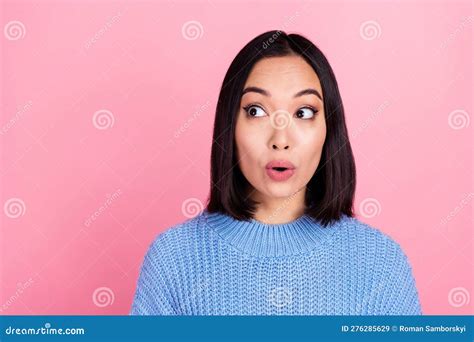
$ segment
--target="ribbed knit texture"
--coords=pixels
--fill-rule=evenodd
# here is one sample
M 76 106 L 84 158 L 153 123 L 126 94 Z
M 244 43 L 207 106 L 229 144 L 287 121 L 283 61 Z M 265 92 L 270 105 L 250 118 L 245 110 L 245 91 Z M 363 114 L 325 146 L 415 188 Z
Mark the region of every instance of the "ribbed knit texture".
M 415 281 L 409 261 L 397 242 L 379 230 L 348 216 L 344 216 L 330 226 L 324 227 L 306 214 L 291 222 L 282 224 L 266 224 L 256 220 L 242 221 L 220 213 L 210 213 L 205 209 L 201 214 L 167 229 L 158 235 L 150 245 L 142 263 L 130 315 L 422 315 Z

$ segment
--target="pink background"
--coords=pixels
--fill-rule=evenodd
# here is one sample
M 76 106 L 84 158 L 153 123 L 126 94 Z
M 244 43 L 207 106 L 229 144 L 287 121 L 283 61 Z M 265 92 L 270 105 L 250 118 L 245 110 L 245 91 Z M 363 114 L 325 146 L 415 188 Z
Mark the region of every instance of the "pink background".
M 128 314 L 141 262 L 148 246 L 158 233 L 198 213 L 208 196 L 210 153 L 215 106 L 222 79 L 233 57 L 250 39 L 267 30 L 278 29 L 305 35 L 323 50 L 335 71 L 342 94 L 358 170 L 358 180 L 355 207 L 358 219 L 382 230 L 400 243 L 412 263 L 424 314 L 473 314 L 473 252 L 472 87 L 472 6 L 470 2 L 383 2 L 368 1 L 326 2 L 219 2 L 215 0 L 197 2 L 169 1 L 158 2 L 34 1 L 2 1 L 1 86 L 1 265 L 0 314 Z

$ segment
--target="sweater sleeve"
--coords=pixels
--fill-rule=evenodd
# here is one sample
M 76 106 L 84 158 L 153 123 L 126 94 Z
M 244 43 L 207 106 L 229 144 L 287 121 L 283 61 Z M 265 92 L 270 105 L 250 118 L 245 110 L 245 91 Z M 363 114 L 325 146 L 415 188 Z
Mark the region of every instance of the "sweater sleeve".
M 412 269 L 407 256 L 403 251 L 398 243 L 392 240 L 389 240 L 390 247 L 387 252 L 386 259 L 382 261 L 384 265 L 383 269 L 379 272 L 379 276 L 371 291 L 372 295 L 367 309 L 369 315 L 422 315 L 422 312 L 415 280 Z
M 159 249 L 158 238 L 150 246 L 144 258 L 141 268 L 131 309 L 129 315 L 178 315 L 172 304 L 173 302 L 171 298 L 170 292 L 166 285 L 165 275 L 165 271 L 161 254 Z

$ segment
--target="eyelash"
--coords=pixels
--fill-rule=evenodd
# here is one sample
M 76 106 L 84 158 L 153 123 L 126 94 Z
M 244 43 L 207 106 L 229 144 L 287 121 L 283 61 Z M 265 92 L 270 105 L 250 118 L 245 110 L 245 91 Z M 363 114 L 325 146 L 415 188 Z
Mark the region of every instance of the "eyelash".
M 248 105 L 243 107 L 243 108 L 245 111 L 247 116 L 253 119 L 256 119 L 260 117 L 256 117 L 249 114 L 248 110 L 252 107 L 258 107 L 264 111 L 265 111 L 260 105 L 254 104 L 250 104 Z M 315 119 L 316 116 L 319 111 L 315 108 L 311 106 L 304 106 L 300 108 L 297 110 L 304 109 L 309 109 L 313 111 L 314 113 L 313 117 L 309 119 L 301 119 L 304 120 L 311 120 Z

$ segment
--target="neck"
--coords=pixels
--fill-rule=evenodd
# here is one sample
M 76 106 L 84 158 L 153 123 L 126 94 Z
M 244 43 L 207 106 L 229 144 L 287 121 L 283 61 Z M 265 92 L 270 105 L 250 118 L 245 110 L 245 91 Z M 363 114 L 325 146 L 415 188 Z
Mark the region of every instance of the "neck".
M 295 193 L 290 196 L 284 197 L 270 197 L 262 195 L 256 195 L 254 198 L 259 204 L 253 218 L 261 223 L 274 224 L 281 224 L 293 221 L 301 217 L 304 213 L 305 205 L 304 201 L 305 193 L 304 189 L 300 189 Z
M 283 256 L 296 255 L 309 252 L 314 249 L 321 246 L 330 239 L 339 226 L 338 224 L 331 225 L 324 227 L 317 221 L 307 215 L 303 215 L 295 220 L 286 223 L 276 224 L 263 223 L 255 219 L 245 220 L 238 220 L 229 215 L 218 212 L 210 213 L 205 209 L 203 217 L 205 217 L 207 226 L 211 228 L 225 241 L 240 251 L 250 255 L 259 256 Z

